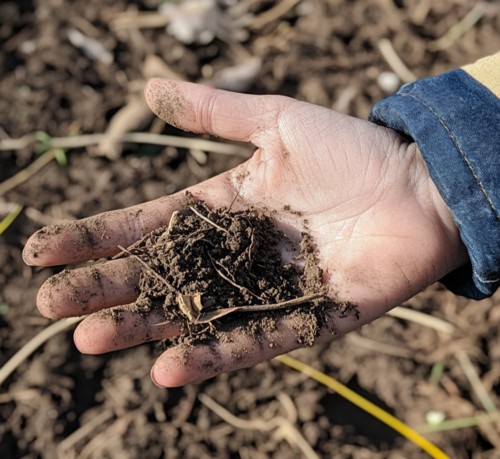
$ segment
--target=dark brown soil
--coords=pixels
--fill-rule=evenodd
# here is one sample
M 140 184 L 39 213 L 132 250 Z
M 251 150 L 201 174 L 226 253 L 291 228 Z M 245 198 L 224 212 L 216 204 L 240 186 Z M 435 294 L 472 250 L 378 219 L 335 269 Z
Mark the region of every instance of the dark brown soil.
M 136 312 L 146 315 L 153 311 L 161 311 L 165 321 L 175 321 L 184 323 L 181 337 L 171 340 L 172 344 L 192 345 L 197 343 L 228 342 L 234 332 L 248 334 L 258 339 L 263 333 L 276 331 L 278 319 L 295 317 L 297 325 L 298 341 L 303 344 L 312 345 L 326 321 L 326 314 L 338 309 L 327 299 L 320 269 L 309 237 L 304 233 L 301 242 L 293 241 L 275 228 L 271 215 L 256 209 L 234 212 L 227 208 L 210 209 L 187 194 L 186 208 L 189 214 L 174 213 L 170 225 L 158 229 L 124 251 L 120 256 L 132 256 L 140 259 L 143 265 L 139 286 L 140 295 L 135 304 Z M 293 261 L 283 265 L 280 247 L 295 255 Z M 119 310 L 113 309 L 113 314 L 119 321 Z M 277 345 L 270 341 L 269 346 Z
M 273 361 L 183 388 L 162 390 L 152 384 L 149 369 L 161 351 L 154 343 L 102 356 L 81 355 L 74 347 L 71 331 L 52 338 L 16 370 L 0 388 L 0 457 L 30 459 L 81 458 L 286 459 L 302 458 L 301 452 L 266 432 L 236 429 L 226 424 L 196 399 L 203 391 L 235 415 L 245 419 L 286 414 L 276 399 L 281 391 L 290 396 L 298 411 L 297 426 L 321 458 L 350 459 L 422 459 L 428 456 L 390 430 L 312 380 Z M 115 113 L 129 101 L 132 89 L 141 79 L 145 56 L 153 53 L 188 81 L 199 81 L 208 67 L 216 71 L 235 64 L 239 56 L 228 44 L 218 39 L 208 45 L 184 45 L 160 28 L 122 32 L 109 27 L 113 15 L 127 10 L 154 11 L 160 0 L 4 0 L 0 4 L 0 138 L 17 138 L 40 129 L 52 136 L 103 133 Z M 290 96 L 366 119 L 372 105 L 386 95 L 376 82 L 380 72 L 392 70 L 379 52 L 378 39 L 389 38 L 402 60 L 420 78 L 454 69 L 500 50 L 500 21 L 496 2 L 481 2 L 489 8 L 479 22 L 444 51 L 430 51 L 429 44 L 466 16 L 476 2 L 462 0 L 422 1 L 398 0 L 302 0 L 303 5 L 259 30 L 252 31 L 243 48 L 262 59 L 262 70 L 247 92 Z M 476 371 L 495 403 L 500 407 L 500 294 L 480 303 L 457 297 L 436 284 L 410 301 L 407 306 L 451 322 L 460 329 L 458 337 L 447 336 L 420 325 L 386 316 L 328 345 L 306 347 L 294 356 L 333 376 L 414 427 L 424 424 L 428 411 L 441 409 L 449 420 L 469 416 L 483 410 L 453 353 L 459 348 L 469 353 Z M 80 218 L 166 196 L 238 165 L 242 157 L 209 153 L 201 163 L 186 149 L 127 144 L 116 162 L 95 155 L 95 148 L 69 150 L 67 168 L 51 163 L 25 183 L 0 198 L 0 203 L 23 203 L 27 208 L 0 239 L 0 366 L 49 324 L 35 309 L 36 293 L 44 281 L 64 268 L 33 269 L 22 264 L 21 251 L 28 237 L 43 226 Z M 500 457 L 500 441 L 497 430 L 483 426 L 433 434 L 428 437 L 454 459 Z M 100 41 L 115 54 L 113 64 L 106 66 L 87 58 L 67 40 L 67 31 L 73 27 Z M 17 151 L 0 151 L 0 183 L 26 167 L 36 156 L 33 147 Z M 139 129 L 165 134 L 187 136 L 173 127 L 152 123 L 149 117 Z M 272 8 L 274 1 L 253 1 L 250 12 L 258 15 Z M 445 371 L 437 383 L 429 380 L 433 369 L 442 361 Z

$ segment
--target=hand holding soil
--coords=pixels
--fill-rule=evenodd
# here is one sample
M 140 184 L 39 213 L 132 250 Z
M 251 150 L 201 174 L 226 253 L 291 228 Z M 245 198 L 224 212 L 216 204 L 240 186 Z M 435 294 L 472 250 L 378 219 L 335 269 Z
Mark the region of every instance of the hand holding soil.
M 254 143 L 258 149 L 250 160 L 235 169 L 189 189 L 193 198 L 205 207 L 196 210 L 213 223 L 229 208 L 248 221 L 250 208 L 269 215 L 290 241 L 300 241 L 301 233 L 307 232 L 314 247 L 316 260 L 323 272 L 323 291 L 334 306 L 320 314 L 322 329 L 313 333 L 316 340 L 330 340 L 373 320 L 467 261 L 467 255 L 449 211 L 432 182 L 416 145 L 407 143 L 393 131 L 313 105 L 278 96 L 251 96 L 219 91 L 197 85 L 156 79 L 147 84 L 146 95 L 149 105 L 158 116 L 174 126 L 198 133 L 208 133 L 229 139 Z M 24 250 L 25 261 L 31 265 L 46 266 L 73 263 L 117 255 L 124 248 L 126 257 L 59 274 L 43 284 L 38 296 L 38 307 L 44 316 L 58 318 L 92 314 L 80 324 L 75 333 L 75 342 L 82 352 L 95 354 L 133 346 L 150 340 L 171 339 L 191 332 L 181 314 L 166 321 L 158 310 L 145 311 L 132 303 L 144 289 L 144 265 L 155 258 L 138 260 L 147 243 L 130 248 L 148 233 L 162 228 L 155 237 L 159 239 L 169 225 L 173 212 L 181 210 L 187 217 L 184 192 L 130 208 L 103 214 L 74 223 L 45 228 L 31 236 Z M 235 329 L 216 345 L 202 342 L 187 350 L 185 346 L 172 347 L 159 357 L 152 370 L 153 381 L 162 386 L 174 386 L 202 380 L 223 372 L 250 366 L 304 345 L 303 333 L 314 325 L 304 306 L 317 307 L 319 299 L 298 305 L 303 314 L 289 314 L 256 337 Z M 202 266 L 193 266 L 191 270 L 212 269 L 221 277 L 222 285 L 230 285 L 248 300 L 255 295 L 255 305 L 270 302 L 241 282 L 232 271 L 234 260 L 226 266 L 210 254 L 212 240 L 202 233 L 197 243 L 208 251 Z M 219 229 L 202 219 L 205 230 L 213 235 L 229 231 L 221 220 Z M 208 312 L 211 305 L 193 291 L 187 303 L 200 300 Z M 245 227 L 250 243 L 253 225 Z M 291 293 L 282 294 L 282 301 L 289 301 Z M 170 300 L 180 302 L 176 293 Z M 289 265 L 289 259 L 277 265 Z M 350 305 L 347 310 L 337 305 Z

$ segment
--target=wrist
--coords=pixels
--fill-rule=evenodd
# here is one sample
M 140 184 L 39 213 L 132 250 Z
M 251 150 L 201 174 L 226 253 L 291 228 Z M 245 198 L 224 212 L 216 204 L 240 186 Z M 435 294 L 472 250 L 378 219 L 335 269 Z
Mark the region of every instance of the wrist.
M 461 238 L 459 229 L 454 219 L 451 211 L 441 195 L 430 175 L 422 155 L 416 143 L 413 143 L 408 146 L 408 150 L 414 155 L 418 170 L 418 175 L 421 188 L 419 199 L 423 208 L 427 208 L 426 213 L 433 215 L 436 223 L 436 234 L 441 239 L 442 253 L 436 261 L 440 268 L 436 273 L 435 281 L 464 265 L 468 264 L 470 261 L 466 247 Z

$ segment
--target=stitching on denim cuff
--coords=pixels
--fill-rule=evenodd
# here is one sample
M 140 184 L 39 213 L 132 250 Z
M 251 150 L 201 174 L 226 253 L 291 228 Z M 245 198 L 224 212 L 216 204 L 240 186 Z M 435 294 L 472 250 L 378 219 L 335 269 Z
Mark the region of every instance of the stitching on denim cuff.
M 433 113 L 445 129 L 447 132 L 450 138 L 466 163 L 472 174 L 479 186 L 488 203 L 495 215 L 497 220 L 500 220 L 500 216 L 485 188 L 471 164 L 465 154 L 460 147 L 457 142 L 450 130 L 442 118 L 428 105 L 422 101 L 412 94 L 398 92 L 399 95 L 403 97 L 411 97 L 424 106 L 432 113 Z
M 473 275 L 483 284 L 489 284 L 496 283 L 500 281 L 500 278 L 498 278 L 491 280 L 486 280 L 484 279 L 474 271 L 473 270 Z

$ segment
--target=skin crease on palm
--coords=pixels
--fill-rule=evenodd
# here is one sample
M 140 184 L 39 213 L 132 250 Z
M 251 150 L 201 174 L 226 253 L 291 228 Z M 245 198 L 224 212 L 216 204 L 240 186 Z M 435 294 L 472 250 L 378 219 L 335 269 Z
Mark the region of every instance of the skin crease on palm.
M 332 316 L 318 341 L 328 341 L 375 319 L 451 271 L 468 262 L 468 257 L 450 213 L 432 181 L 417 146 L 405 141 L 394 131 L 317 106 L 278 96 L 245 95 L 221 91 L 194 84 L 155 79 L 146 86 L 146 98 L 152 110 L 170 124 L 195 133 L 208 133 L 231 140 L 250 142 L 258 148 L 251 159 L 235 169 L 189 189 L 195 197 L 205 200 L 208 206 L 227 206 L 239 195 L 233 209 L 251 205 L 276 211 L 277 225 L 292 237 L 299 236 L 305 218 L 317 250 L 325 281 L 334 300 L 351 302 L 357 306 L 360 318 Z M 37 303 L 42 314 L 53 319 L 93 313 L 77 327 L 74 337 L 77 347 L 84 353 L 97 354 L 179 334 L 179 324 L 156 325 L 162 319 L 153 315 L 143 319 L 125 308 L 119 325 L 109 316 L 97 311 L 134 302 L 140 267 L 132 258 L 95 265 L 99 277 L 88 268 L 75 269 L 63 282 L 47 281 L 40 290 Z M 36 233 L 29 239 L 22 255 L 29 265 L 47 266 L 78 262 L 112 255 L 118 252 L 117 245 L 128 246 L 148 232 L 167 223 L 173 210 L 179 209 L 183 193 L 133 207 L 89 218 L 41 236 Z M 270 347 L 265 337 L 260 340 L 235 335 L 233 341 L 210 349 L 200 346 L 183 355 L 178 348 L 169 349 L 158 358 L 151 373 L 156 384 L 167 388 L 206 379 L 220 373 L 251 366 L 299 347 L 291 323 L 282 320 L 274 337 L 279 346 Z M 283 210 L 285 204 L 302 213 L 301 217 Z M 82 242 L 82 231 L 88 237 Z

